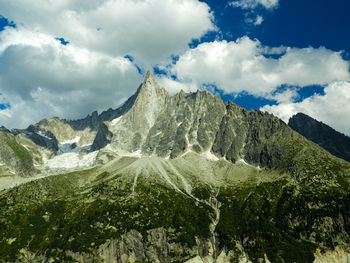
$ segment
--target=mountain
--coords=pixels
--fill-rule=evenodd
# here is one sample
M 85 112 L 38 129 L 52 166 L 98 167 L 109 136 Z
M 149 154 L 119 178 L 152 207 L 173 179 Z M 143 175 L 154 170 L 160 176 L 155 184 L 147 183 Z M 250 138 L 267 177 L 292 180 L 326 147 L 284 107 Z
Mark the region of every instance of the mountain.
M 23 146 L 17 142 L 16 138 L 6 129 L 2 129 L 0 132 L 0 174 L 3 175 L 19 174 L 22 175 L 31 175 L 34 169 L 33 164 L 32 156 L 28 150 L 28 149 Z
M 350 161 L 350 137 L 347 136 L 337 131 L 325 124 L 314 119 L 309 116 L 302 113 L 298 113 L 290 118 L 288 125 L 294 130 L 298 132 L 310 140 L 321 146 L 332 154 L 347 161 Z
M 0 178 L 0 262 L 215 262 L 348 262 L 350 254 L 350 163 L 334 156 L 293 130 L 281 120 L 270 114 L 252 110 L 248 111 L 229 101 L 225 102 L 203 90 L 192 93 L 180 92 L 172 97 L 157 84 L 151 72 L 148 72 L 145 79 L 131 98 L 118 109 L 92 114 L 81 120 L 72 121 L 55 118 L 46 119 L 23 130 L 2 131 L 8 136 L 1 143 L 11 140 L 28 153 L 18 163 L 29 163 L 28 173 L 25 169 L 13 170 L 18 166 L 11 161 L 17 159 L 15 151 L 7 150 L 9 157 L 1 159 L 5 167 L 14 167 L 11 174 L 4 172 Z

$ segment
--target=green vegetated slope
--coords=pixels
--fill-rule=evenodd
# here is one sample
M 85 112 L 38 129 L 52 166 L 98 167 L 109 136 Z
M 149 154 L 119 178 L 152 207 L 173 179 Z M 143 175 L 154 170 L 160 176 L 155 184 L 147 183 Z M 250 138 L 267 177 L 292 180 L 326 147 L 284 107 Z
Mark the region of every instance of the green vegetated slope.
M 316 247 L 326 251 L 339 246 L 345 249 L 349 248 L 350 213 L 349 164 L 338 159 L 305 140 L 296 140 L 284 145 L 290 154 L 288 163 L 298 162 L 298 166 L 291 165 L 289 173 L 286 169 L 260 169 L 241 163 L 233 164 L 224 160 L 214 162 L 205 159 L 197 154 L 191 154 L 172 160 L 167 160 L 155 157 L 141 158 L 122 157 L 103 166 L 89 170 L 53 176 L 31 182 L 3 192 L 0 198 L 0 261 L 9 262 L 34 258 L 38 260 L 51 259 L 57 262 L 108 262 L 109 255 L 114 251 L 118 262 L 139 261 L 183 262 L 196 256 L 216 258 L 224 252 L 228 261 L 237 262 L 244 256 L 253 262 L 258 262 L 266 257 L 272 262 L 313 262 Z M 111 246 L 113 240 L 122 240 L 117 245 Z
M 16 141 L 16 138 L 10 132 L 0 131 L 0 176 L 5 175 L 10 175 L 14 173 L 22 175 L 27 176 L 31 175 L 34 171 L 33 160 L 32 156 L 28 150 Z

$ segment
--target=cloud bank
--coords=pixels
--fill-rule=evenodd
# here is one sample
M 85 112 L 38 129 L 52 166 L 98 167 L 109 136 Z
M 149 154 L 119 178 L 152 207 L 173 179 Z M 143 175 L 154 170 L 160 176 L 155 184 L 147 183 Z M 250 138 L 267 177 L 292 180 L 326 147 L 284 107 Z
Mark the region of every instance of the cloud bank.
M 168 59 L 170 55 L 179 53 L 187 48 L 187 44 L 193 39 L 199 38 L 209 31 L 215 29 L 212 14 L 208 5 L 196 0 L 180 0 L 176 1 L 170 0 L 102 0 L 94 1 L 78 0 L 74 1 L 62 0 L 49 1 L 45 0 L 3 0 L 0 4 L 2 15 L 28 28 L 56 37 L 62 37 L 75 45 L 112 56 L 123 56 L 127 54 L 137 58 L 140 62 L 148 66 L 159 63 Z
M 10 28 L 0 33 L 0 83 L 1 91 L 11 105 L 10 109 L 0 112 L 0 121 L 11 127 L 15 126 L 24 127 L 33 121 L 52 115 L 62 117 L 74 118 L 81 117 L 95 109 L 104 109 L 108 105 L 115 106 L 121 103 L 123 99 L 130 95 L 130 89 L 135 89 L 135 83 L 140 82 L 141 78 L 133 64 L 128 60 L 122 57 L 111 57 L 100 53 L 94 52 L 71 45 L 63 46 L 60 42 L 45 34 L 37 33 L 20 28 Z M 120 98 L 116 102 L 115 98 Z
M 199 87 L 204 84 L 212 84 L 227 93 L 237 93 L 245 91 L 253 95 L 264 97 L 270 96 L 281 85 L 299 86 L 301 87 L 311 85 L 324 85 L 334 81 L 350 79 L 349 68 L 349 63 L 341 58 L 341 52 L 334 52 L 323 47 L 317 48 L 296 48 L 284 47 L 272 48 L 264 46 L 257 40 L 252 40 L 247 37 L 243 37 L 234 42 L 218 41 L 203 43 L 193 49 L 188 50 L 180 56 L 178 61 L 170 69 L 171 74 L 176 75 L 179 81 Z

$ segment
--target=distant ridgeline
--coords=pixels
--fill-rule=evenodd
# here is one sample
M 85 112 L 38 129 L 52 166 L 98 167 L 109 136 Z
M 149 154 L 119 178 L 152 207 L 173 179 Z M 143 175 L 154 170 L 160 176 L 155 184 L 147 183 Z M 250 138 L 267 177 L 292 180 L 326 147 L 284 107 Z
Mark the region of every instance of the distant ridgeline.
M 23 130 L 0 128 L 0 262 L 252 262 L 350 262 L 350 163 L 336 157 L 309 140 L 314 141 L 334 154 L 348 154 L 346 144 L 335 131 L 300 114 L 293 117 L 288 125 L 273 115 L 254 110 L 248 111 L 229 101 L 225 103 L 204 90 L 191 93 L 180 92 L 172 97 L 157 84 L 151 72 L 148 72 L 145 79 L 134 94 L 118 109 L 110 109 L 100 114 L 95 112 L 83 119 L 74 121 L 52 118 L 43 120 Z
M 290 118 L 288 125 L 294 130 L 298 132 L 310 140 L 321 146 L 332 154 L 347 161 L 350 161 L 350 137 L 347 136 L 337 131 L 325 124 L 314 119 L 307 115 L 302 113 L 298 113 Z

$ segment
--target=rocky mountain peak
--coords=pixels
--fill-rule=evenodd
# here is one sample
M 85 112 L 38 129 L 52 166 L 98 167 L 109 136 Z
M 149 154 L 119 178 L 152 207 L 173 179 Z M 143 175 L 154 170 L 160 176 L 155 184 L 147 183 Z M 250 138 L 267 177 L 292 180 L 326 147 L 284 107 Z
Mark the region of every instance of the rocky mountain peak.
M 151 70 L 148 70 L 145 77 L 144 82 L 151 81 L 155 81 L 154 78 L 153 74 Z
M 164 90 L 160 88 L 153 75 L 151 71 L 148 71 L 145 78 L 143 82 L 140 86 L 137 92 L 137 97 L 134 104 L 132 108 L 133 116 L 133 120 L 137 122 L 141 121 L 140 124 L 144 125 L 144 119 L 148 123 L 148 127 L 152 127 L 155 121 L 156 116 L 159 111 L 164 104 L 165 98 L 170 95 Z
M 137 96 L 139 97 L 143 95 L 144 94 L 146 94 L 146 98 L 148 97 L 152 97 L 152 95 L 164 95 L 169 96 L 165 89 L 160 88 L 159 84 L 156 81 L 151 70 L 147 71 L 147 72 L 144 80 L 140 86 L 137 92 Z
M 165 90 L 160 87 L 153 76 L 152 72 L 148 71 L 143 82 L 139 87 L 137 91 L 131 98 L 128 104 L 130 107 L 121 117 L 118 121 L 114 121 L 114 125 L 108 127 L 113 134 L 111 145 L 113 145 L 120 150 L 130 152 L 134 152 L 140 150 L 141 146 L 145 141 L 150 130 L 155 124 L 160 112 L 164 110 L 165 102 L 169 95 Z
M 144 79 L 137 92 L 138 94 L 139 95 L 146 92 L 150 93 L 153 91 L 161 90 L 157 82 L 155 80 L 152 71 L 147 71 L 146 75 Z

